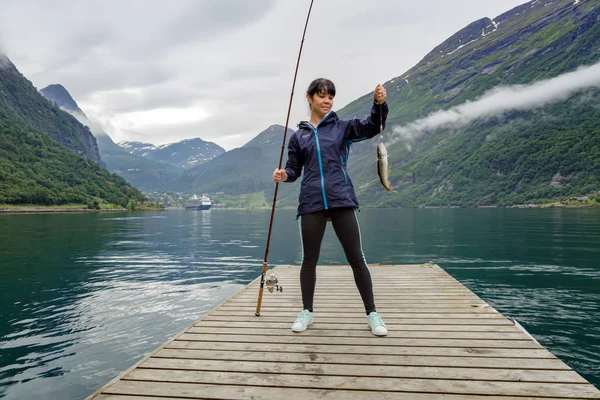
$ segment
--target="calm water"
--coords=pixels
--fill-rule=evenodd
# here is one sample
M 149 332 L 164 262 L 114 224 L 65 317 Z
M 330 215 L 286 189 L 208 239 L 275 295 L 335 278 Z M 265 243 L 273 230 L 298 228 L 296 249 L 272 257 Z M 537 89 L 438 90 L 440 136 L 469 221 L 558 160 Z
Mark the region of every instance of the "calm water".
M 9 399 L 82 399 L 195 321 L 260 274 L 270 212 L 209 211 L 118 214 L 0 215 L 0 396 Z M 435 209 L 431 210 L 364 210 L 359 214 L 367 260 L 371 262 L 421 263 L 433 260 L 504 314 L 513 316 L 547 348 L 598 387 L 600 382 L 600 210 L 558 210 Z M 301 254 L 294 211 L 277 211 L 269 263 L 298 263 Z M 346 261 L 330 227 L 326 235 L 320 262 Z

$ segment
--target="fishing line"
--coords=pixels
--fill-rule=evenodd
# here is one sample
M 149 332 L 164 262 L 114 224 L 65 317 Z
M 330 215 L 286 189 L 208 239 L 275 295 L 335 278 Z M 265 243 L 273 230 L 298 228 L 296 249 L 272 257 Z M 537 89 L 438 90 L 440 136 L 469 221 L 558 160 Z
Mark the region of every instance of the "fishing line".
M 260 285 L 256 309 L 255 315 L 260 317 L 260 312 L 265 282 L 265 275 L 267 270 L 269 249 L 275 209 L 278 190 L 279 182 L 275 182 L 275 187 L 270 218 L 268 233 L 262 269 Z M 302 37 L 296 66 L 293 81 L 289 104 L 283 138 L 283 140 L 279 162 L 278 169 L 281 169 L 282 165 L 284 152 L 286 143 L 286 139 L 292 103 L 298 70 L 305 36 L 308 24 L 313 3 L 314 0 L 311 0 Z
M 382 109 L 382 105 L 383 104 L 379 103 L 380 113 L 380 142 L 383 142 L 383 118 Z

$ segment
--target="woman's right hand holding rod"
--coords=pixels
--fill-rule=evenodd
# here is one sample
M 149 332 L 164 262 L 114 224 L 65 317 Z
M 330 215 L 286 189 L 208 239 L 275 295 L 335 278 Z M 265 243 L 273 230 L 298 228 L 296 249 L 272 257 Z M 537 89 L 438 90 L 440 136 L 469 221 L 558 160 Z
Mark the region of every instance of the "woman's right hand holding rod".
M 288 178 L 287 173 L 282 169 L 275 169 L 273 173 L 273 181 L 276 182 L 285 182 Z

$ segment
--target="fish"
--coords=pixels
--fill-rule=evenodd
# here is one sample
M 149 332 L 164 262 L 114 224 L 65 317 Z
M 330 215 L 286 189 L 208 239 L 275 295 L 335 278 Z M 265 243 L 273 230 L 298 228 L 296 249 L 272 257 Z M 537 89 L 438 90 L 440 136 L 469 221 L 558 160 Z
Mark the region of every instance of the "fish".
M 390 167 L 387 159 L 388 155 L 387 151 L 383 142 L 379 142 L 377 146 L 377 166 L 378 174 L 380 181 L 381 185 L 385 188 L 387 192 L 392 192 L 391 183 L 388 179 L 390 174 Z

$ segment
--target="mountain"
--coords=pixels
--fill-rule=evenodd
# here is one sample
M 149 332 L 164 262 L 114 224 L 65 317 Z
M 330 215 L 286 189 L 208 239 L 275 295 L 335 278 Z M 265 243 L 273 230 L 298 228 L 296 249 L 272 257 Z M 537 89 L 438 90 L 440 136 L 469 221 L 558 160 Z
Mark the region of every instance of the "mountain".
M 122 149 L 130 154 L 141 157 L 147 157 L 157 148 L 153 144 L 136 141 L 124 141 L 117 144 Z
M 79 121 L 90 128 L 96 139 L 99 152 L 109 171 L 116 173 L 138 188 L 147 192 L 154 191 L 166 191 L 180 189 L 172 184 L 181 176 L 180 170 L 172 166 L 146 159 L 130 153 L 116 144 L 109 135 L 105 133 L 99 124 L 91 122 L 85 114 L 79 107 L 66 88 L 59 84 L 54 84 L 41 89 L 40 93 L 54 104 L 75 117 Z
M 25 120 L 35 128 L 45 133 L 87 159 L 103 166 L 94 135 L 74 118 L 68 114 L 63 112 L 56 106 L 52 104 L 39 94 L 34 86 L 23 76 L 6 56 L 0 54 L 0 103 L 0 107 L 13 117 Z
M 86 204 L 90 207 L 96 207 L 103 203 L 125 207 L 134 202 L 142 202 L 146 199 L 138 190 L 132 187 L 122 178 L 99 166 L 100 158 L 96 145 L 96 141 L 87 128 L 80 124 L 76 119 L 42 97 L 32 85 L 5 56 L 0 55 L 0 204 L 38 204 L 43 205 Z
M 243 148 L 250 148 L 255 147 L 267 149 L 271 152 L 277 148 L 281 149 L 285 127 L 280 125 L 272 125 L 264 131 L 259 134 L 243 146 Z M 294 131 L 288 127 L 286 142 L 290 138 Z M 275 153 L 279 155 L 280 151 Z
M 222 147 L 212 142 L 205 141 L 198 138 L 184 140 L 179 142 L 157 146 L 148 143 L 136 142 L 120 142 L 118 145 L 130 153 L 136 155 L 155 161 L 170 165 L 179 168 L 184 168 L 186 169 L 195 167 L 212 159 L 226 152 Z
M 121 176 L 138 188 L 146 192 L 157 191 L 176 191 L 180 189 L 177 185 L 173 184 L 181 177 L 181 171 L 176 167 L 137 156 L 131 154 L 113 142 L 111 138 L 106 134 L 102 132 L 95 133 L 101 154 L 109 170 Z
M 600 2 L 564 0 L 545 2 L 533 0 L 493 18 L 482 18 L 461 29 L 432 50 L 413 68 L 384 83 L 387 90 L 390 111 L 386 129 L 382 138 L 388 149 L 393 193 L 386 193 L 379 185 L 376 166 L 376 139 L 354 144 L 351 150 L 349 172 L 363 207 L 419 206 L 504 206 L 595 194 L 600 190 L 600 91 L 592 88 L 573 91 L 567 99 L 560 95 L 553 101 L 536 106 L 537 99 L 529 99 L 530 107 L 512 108 L 510 103 L 522 103 L 521 92 L 530 88 L 526 86 L 560 76 L 600 61 Z M 265 147 L 243 147 L 227 153 L 205 164 L 204 173 L 192 170 L 186 179 L 197 192 L 221 191 L 233 195 L 272 188 L 271 172 L 277 164 L 280 146 L 276 140 L 270 151 L 266 140 Z M 474 105 L 485 93 L 515 84 L 507 93 L 508 99 L 493 100 L 504 104 L 505 112 L 486 111 L 495 117 L 489 118 Z M 365 118 L 371 109 L 372 93 L 368 93 L 337 111 L 340 118 Z M 291 206 L 297 203 L 290 185 L 283 184 L 278 204 Z M 435 118 L 453 119 L 460 110 L 469 110 L 459 117 L 469 120 L 459 125 L 444 126 Z M 403 51 L 400 43 L 389 51 Z M 267 133 L 263 132 L 254 140 L 260 142 Z M 428 118 L 433 112 L 451 111 Z
M 191 192 L 204 193 L 215 193 L 222 192 L 232 195 L 236 195 L 260 192 L 264 192 L 266 198 L 272 195 L 273 183 L 270 179 L 272 172 L 278 165 L 284 129 L 282 125 L 272 125 L 243 146 L 224 153 L 214 159 L 207 162 L 188 171 L 182 180 L 181 186 L 189 188 Z M 294 130 L 288 129 L 288 138 Z
M 508 111 L 493 118 L 477 118 L 461 127 L 442 127 L 421 133 L 408 140 L 393 132 L 431 114 L 474 102 L 491 89 L 517 84 L 514 90 L 576 70 L 580 66 L 592 65 L 600 59 L 600 2 L 562 0 L 545 3 L 534 1 L 519 6 L 493 19 L 485 18 L 474 22 L 440 44 L 411 69 L 385 83 L 390 111 L 384 137 L 390 156 L 392 185 L 396 192 L 388 194 L 381 190 L 376 176 L 375 141 L 357 144 L 349 165 L 349 170 L 363 206 L 502 206 L 593 194 L 600 190 L 598 158 L 600 154 L 600 95 L 597 89 L 574 91 L 568 99 L 559 99 L 542 107 Z M 341 118 L 362 117 L 370 107 L 372 94 L 366 94 L 338 112 Z M 520 96 L 513 94 L 511 99 L 502 102 L 517 102 Z M 428 118 L 427 123 L 434 124 L 436 118 Z M 469 107 L 470 112 L 477 113 L 476 107 Z
M 69 112 L 82 115 L 85 115 L 70 94 L 62 85 L 58 84 L 52 84 L 40 90 L 40 93 L 49 100 L 60 107 L 62 109 Z

